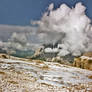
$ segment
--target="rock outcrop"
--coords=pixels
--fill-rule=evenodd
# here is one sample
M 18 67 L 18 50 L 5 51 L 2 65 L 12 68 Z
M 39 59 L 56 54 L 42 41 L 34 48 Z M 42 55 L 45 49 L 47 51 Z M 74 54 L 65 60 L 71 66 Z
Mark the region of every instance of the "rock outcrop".
M 31 58 L 32 59 L 38 59 L 47 60 L 49 57 L 50 59 L 57 56 L 57 54 L 55 53 L 46 53 L 44 52 L 44 48 L 40 48 L 36 50 L 34 54 Z
M 64 56 L 61 57 L 57 55 L 59 53 L 55 52 L 54 53 L 50 52 L 47 53 L 43 50 L 46 50 L 44 48 L 40 48 L 36 50 L 33 56 L 29 57 L 32 59 L 38 59 L 47 61 L 52 62 L 56 62 L 65 64 L 66 63 L 73 63 L 74 59 L 74 55 L 73 57 L 71 54 Z M 59 57 L 59 58 L 58 59 L 58 57 Z
M 55 62 L 66 65 L 70 65 L 72 64 L 68 61 L 63 59 L 64 58 L 58 57 L 53 57 L 51 60 L 51 62 Z
M 0 58 L 7 59 L 9 58 L 9 56 L 5 54 L 0 54 Z
M 80 68 L 92 70 L 92 52 L 87 52 L 89 53 L 84 53 L 83 56 L 76 58 L 74 60 L 73 66 L 79 67 Z

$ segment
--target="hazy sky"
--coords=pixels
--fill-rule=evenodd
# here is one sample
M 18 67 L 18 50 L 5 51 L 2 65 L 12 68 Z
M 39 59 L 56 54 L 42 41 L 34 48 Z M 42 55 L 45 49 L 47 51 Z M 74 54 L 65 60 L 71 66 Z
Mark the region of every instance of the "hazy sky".
M 50 3 L 54 3 L 55 4 L 55 8 L 59 7 L 60 4 L 65 3 L 69 5 L 69 6 L 73 6 L 75 3 L 81 1 L 79 2 L 83 2 L 83 3 L 87 8 L 87 12 L 86 12 L 88 16 L 92 19 L 92 0 L 0 0 L 0 24 L 4 24 L 15 25 L 23 25 L 21 26 L 26 25 L 30 25 L 30 20 L 39 20 L 44 12 L 45 12 Z

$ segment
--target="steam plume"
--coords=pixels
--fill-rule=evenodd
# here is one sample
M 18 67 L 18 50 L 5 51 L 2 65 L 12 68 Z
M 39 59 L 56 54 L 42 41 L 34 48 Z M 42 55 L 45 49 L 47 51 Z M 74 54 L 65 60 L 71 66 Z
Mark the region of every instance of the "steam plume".
M 39 35 L 40 39 L 43 39 L 42 42 L 48 44 L 46 43 L 50 43 L 54 44 L 59 41 L 59 47 L 63 49 L 61 49 L 59 50 L 59 54 L 57 55 L 62 56 L 69 54 L 71 54 L 75 56 L 82 55 L 80 54 L 88 51 L 92 51 L 92 27 L 90 23 L 91 23 L 91 21 L 85 14 L 86 7 L 82 5 L 83 4 L 79 2 L 79 3 L 76 4 L 74 8 L 71 8 L 66 5 L 67 4 L 62 4 L 60 7 L 55 10 L 53 10 L 54 5 L 52 3 L 49 7 L 48 10 L 43 16 L 40 21 L 38 21 L 34 22 L 34 23 L 39 25 L 38 30 Z

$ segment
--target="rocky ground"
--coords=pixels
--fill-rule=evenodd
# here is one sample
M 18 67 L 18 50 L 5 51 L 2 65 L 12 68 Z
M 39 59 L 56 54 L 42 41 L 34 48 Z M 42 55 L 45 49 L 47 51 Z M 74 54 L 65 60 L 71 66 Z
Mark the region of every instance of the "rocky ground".
M 92 71 L 87 70 L 73 67 L 56 63 L 52 62 L 46 62 L 38 60 L 25 60 L 27 61 L 20 60 L 4 59 L 0 59 L 0 92 L 92 92 Z

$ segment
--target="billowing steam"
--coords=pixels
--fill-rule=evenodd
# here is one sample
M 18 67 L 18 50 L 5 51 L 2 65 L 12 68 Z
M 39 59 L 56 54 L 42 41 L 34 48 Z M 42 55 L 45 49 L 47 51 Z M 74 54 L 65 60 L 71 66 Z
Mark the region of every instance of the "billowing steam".
M 82 3 L 77 3 L 73 9 L 69 8 L 66 4 L 62 4 L 60 7 L 55 10 L 53 10 L 54 6 L 53 4 L 50 5 L 47 12 L 44 14 L 40 21 L 33 22 L 35 23 L 33 24 L 37 24 L 39 25 L 38 30 L 38 34 L 40 39 L 44 39 L 40 41 L 43 41 L 41 42 L 47 44 L 51 43 L 54 44 L 58 42 L 58 44 L 57 48 L 60 48 L 58 55 L 61 56 L 68 55 L 66 54 L 71 54 L 75 56 L 81 55 L 83 53 L 88 51 L 92 51 L 92 27 L 90 23 L 91 23 L 91 21 L 85 14 L 85 10 L 86 10 L 85 6 L 82 5 Z
M 71 55 L 76 56 L 80 55 L 85 52 L 92 51 L 92 28 L 91 21 L 85 14 L 86 7 L 81 4 L 83 3 L 77 3 L 74 8 L 71 8 L 66 5 L 67 4 L 62 4 L 60 7 L 55 10 L 54 9 L 54 4 L 51 4 L 48 8 L 48 10 L 39 21 L 34 21 L 33 24 L 38 24 L 38 27 L 34 28 L 30 27 L 3 27 L 10 30 L 20 30 L 23 31 L 19 33 L 19 31 L 17 33 L 13 33 L 8 42 L 4 42 L 0 41 L 0 48 L 4 47 L 9 48 L 17 49 L 22 50 L 27 50 L 34 49 L 36 50 L 41 45 L 47 46 L 47 48 L 45 48 L 45 52 L 58 53 L 59 56 L 64 56 L 68 54 L 73 54 Z M 49 45 L 53 48 L 48 47 Z M 2 29 L 3 25 L 2 27 L 1 25 L 1 31 Z M 0 34 L 2 35 L 1 32 Z M 4 32 L 3 33 L 4 35 Z
M 31 49 L 30 47 L 30 43 L 28 43 L 26 35 L 23 33 L 18 33 L 14 32 L 10 38 L 10 40 L 9 38 L 7 42 L 4 42 L 0 41 L 0 48 L 5 51 L 9 54 L 9 53 L 13 54 L 16 53 L 16 50 L 25 51 L 27 51 Z

